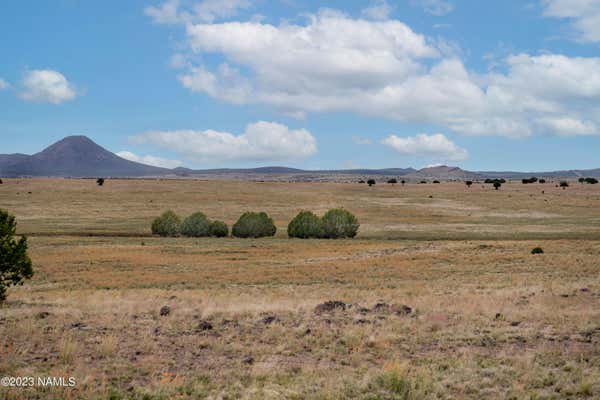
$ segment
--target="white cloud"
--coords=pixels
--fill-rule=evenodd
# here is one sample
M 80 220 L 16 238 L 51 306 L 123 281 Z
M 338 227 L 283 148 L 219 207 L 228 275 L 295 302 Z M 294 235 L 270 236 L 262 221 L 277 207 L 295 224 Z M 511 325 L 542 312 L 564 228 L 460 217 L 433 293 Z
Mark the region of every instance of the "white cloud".
M 394 135 L 390 135 L 382 141 L 382 144 L 389 146 L 400 154 L 407 155 L 430 157 L 443 160 L 454 161 L 461 161 L 468 158 L 468 152 L 464 149 L 458 146 L 442 134 L 432 134 L 434 135 L 421 134 L 411 137 L 401 137 Z
M 127 151 L 121 151 L 116 154 L 120 157 L 132 161 L 148 165 L 172 169 L 183 165 L 182 161 L 162 158 L 149 155 L 143 156 L 138 155 L 134 153 Z
M 291 159 L 302 159 L 317 153 L 317 146 L 316 139 L 305 129 L 293 130 L 284 125 L 276 123 L 260 121 L 247 126 L 244 133 L 239 135 L 211 130 L 199 131 L 188 130 L 153 132 L 149 132 L 133 137 L 132 142 L 138 144 L 151 144 L 174 151 L 189 159 L 199 162 L 242 161 L 287 161 Z
M 411 4 L 415 6 L 422 7 L 424 11 L 430 14 L 437 16 L 442 16 L 448 14 L 454 10 L 454 5 L 448 1 L 444 0 L 411 0 Z
M 583 121 L 576 118 L 565 117 L 555 118 L 547 117 L 549 118 L 542 118 L 537 121 L 540 126 L 562 136 L 594 135 L 600 134 L 600 130 L 595 122 L 587 121 Z
M 359 145 L 370 145 L 372 144 L 372 140 L 371 139 L 355 135 L 352 138 L 353 143 Z
M 574 28 L 578 33 L 578 39 L 585 42 L 600 42 L 600 1 L 596 0 L 541 0 L 544 7 L 544 16 L 557 18 L 570 19 Z
M 236 15 L 240 10 L 242 10 L 250 8 L 251 4 L 249 0 L 205 0 L 195 6 L 194 7 L 195 14 L 200 21 L 211 22 L 217 19 L 226 18 Z
M 188 18 L 184 15 L 180 14 L 179 7 L 179 0 L 168 0 L 163 3 L 157 6 L 149 6 L 144 9 L 144 13 L 151 18 L 155 23 L 162 24 L 175 24 L 183 22 Z
M 388 3 L 386 0 L 373 0 L 371 5 L 361 11 L 361 14 L 367 18 L 375 20 L 384 20 L 388 19 L 392 11 L 392 7 Z
M 64 75 L 59 72 L 51 70 L 31 70 L 26 73 L 22 83 L 23 85 L 23 90 L 19 95 L 24 99 L 28 101 L 45 102 L 55 104 L 59 104 L 74 99 L 77 94 L 72 84 L 68 82 Z
M 190 55 L 186 60 L 198 59 L 208 54 L 216 54 L 222 58 L 221 64 L 213 68 L 192 62 L 180 63 L 179 80 L 185 88 L 234 104 L 260 103 L 273 106 L 286 115 L 301 118 L 312 112 L 352 112 L 407 122 L 437 125 L 466 135 L 499 135 L 509 137 L 524 137 L 539 132 L 564 135 L 566 125 L 547 121 L 572 119 L 586 122 L 569 134 L 590 134 L 592 126 L 600 126 L 600 114 L 595 106 L 600 100 L 600 58 L 577 58 L 554 54 L 536 55 L 522 54 L 509 56 L 499 62 L 491 72 L 481 75 L 469 71 L 460 58 L 461 52 L 446 41 L 429 39 L 397 20 L 374 21 L 352 18 L 334 10 L 323 10 L 315 15 L 309 15 L 306 24 L 283 23 L 276 25 L 254 21 L 240 22 L 187 24 L 186 29 Z
M 3 90 L 9 87 L 8 81 L 7 83 L 4 79 L 0 78 L 0 90 Z
M 171 0 L 167 0 L 156 6 L 149 6 L 144 9 L 145 14 L 151 18 L 156 24 L 171 24 L 201 22 L 212 22 L 216 20 L 231 17 L 237 15 L 239 11 L 250 8 L 251 4 L 249 0 L 206 0 L 196 3 L 189 1 Z

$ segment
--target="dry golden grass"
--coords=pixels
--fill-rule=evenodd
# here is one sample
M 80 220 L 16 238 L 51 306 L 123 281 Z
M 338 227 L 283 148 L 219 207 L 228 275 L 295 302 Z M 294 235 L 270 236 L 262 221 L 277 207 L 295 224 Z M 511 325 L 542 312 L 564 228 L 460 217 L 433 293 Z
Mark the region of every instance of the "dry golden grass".
M 564 191 L 551 185 L 508 184 L 499 191 L 455 184 L 366 187 L 362 185 L 171 181 L 108 181 L 101 189 L 91 180 L 10 180 L 0 187 L 0 206 L 18 215 L 19 232 L 30 234 L 30 252 L 37 274 L 25 286 L 11 289 L 7 303 L 0 310 L 0 376 L 74 376 L 78 380 L 75 389 L 0 388 L 0 395 L 10 399 L 39 398 L 99 398 L 396 399 L 507 399 L 600 398 L 600 188 L 576 184 Z M 278 237 L 258 240 L 161 238 L 149 237 L 150 220 L 168 207 L 184 215 L 200 210 L 231 224 L 244 210 L 265 210 L 274 216 L 279 229 Z M 357 240 L 293 240 L 285 238 L 285 225 L 300 208 L 322 212 L 332 206 L 344 206 L 357 214 L 362 224 Z M 352 305 L 347 310 L 315 314 L 315 306 L 328 300 L 340 300 Z M 385 308 L 373 309 L 376 303 L 412 307 L 409 316 Z M 159 312 L 162 306 L 169 305 L 172 313 L 162 317 Z M 529 254 L 536 245 L 545 248 L 542 255 Z

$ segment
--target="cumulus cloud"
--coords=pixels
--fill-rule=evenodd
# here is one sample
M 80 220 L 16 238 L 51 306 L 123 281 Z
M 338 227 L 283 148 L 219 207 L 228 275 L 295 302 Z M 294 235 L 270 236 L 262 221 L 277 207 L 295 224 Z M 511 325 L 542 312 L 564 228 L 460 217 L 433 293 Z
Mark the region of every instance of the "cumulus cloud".
M 302 159 L 317 153 L 317 146 L 316 139 L 306 129 L 292 130 L 284 125 L 272 122 L 259 121 L 248 125 L 243 134 L 237 135 L 230 133 L 211 130 L 200 131 L 188 130 L 149 132 L 132 137 L 132 142 L 138 144 L 150 144 L 174 151 L 191 160 L 199 162 L 238 161 L 287 161 L 291 159 Z
M 7 83 L 4 79 L 0 78 L 0 90 L 3 90 L 9 87 L 8 81 Z
M 251 4 L 249 0 L 206 0 L 196 3 L 188 1 L 172 0 L 167 0 L 160 4 L 155 6 L 149 6 L 144 9 L 145 14 L 151 18 L 156 24 L 170 24 L 200 22 L 212 22 L 219 19 L 231 17 L 237 15 L 239 11 L 250 8 Z
M 441 133 L 429 135 L 425 134 L 420 134 L 410 137 L 401 137 L 394 135 L 390 135 L 381 142 L 393 149 L 399 153 L 405 155 L 419 156 L 451 161 L 461 161 L 468 158 L 468 152 L 464 149 L 458 146 Z
M 422 7 L 424 11 L 430 14 L 437 16 L 442 16 L 448 14 L 454 10 L 454 5 L 448 1 L 444 0 L 411 0 L 411 4 L 415 6 Z
M 498 135 L 515 138 L 528 136 L 540 131 L 564 135 L 567 126 L 576 127 L 571 134 L 591 134 L 592 127 L 600 125 L 600 114 L 595 106 L 600 100 L 600 57 L 568 57 L 556 54 L 535 55 L 523 54 L 510 55 L 499 62 L 494 70 L 482 75 L 469 71 L 460 58 L 460 52 L 449 51 L 447 42 L 429 39 L 397 20 L 377 20 L 357 19 L 333 10 L 324 10 L 309 16 L 304 24 L 283 23 L 274 25 L 258 21 L 185 24 L 190 56 L 186 60 L 198 59 L 207 54 L 217 54 L 223 62 L 214 67 L 188 62 L 177 64 L 181 67 L 178 77 L 184 88 L 235 104 L 261 103 L 273 106 L 286 115 L 301 118 L 312 112 L 352 112 L 413 123 L 423 123 L 441 126 L 460 134 L 475 135 Z M 581 121 L 581 126 L 563 123 L 567 119 Z
M 375 20 L 384 20 L 388 19 L 392 11 L 392 7 L 388 3 L 386 0 L 373 0 L 371 5 L 361 11 L 361 14 L 367 18 Z
M 71 83 L 59 72 L 51 70 L 31 70 L 26 73 L 22 83 L 23 85 L 23 91 L 19 94 L 25 101 L 46 102 L 54 104 L 59 104 L 74 99 L 77 95 L 75 89 Z
M 127 151 L 121 151 L 116 153 L 118 156 L 127 160 L 153 166 L 167 168 L 172 169 L 183 165 L 182 161 L 162 158 L 149 155 L 141 156 L 131 152 Z
M 544 15 L 548 17 L 567 19 L 572 21 L 573 28 L 577 31 L 579 40 L 586 42 L 600 42 L 600 1 L 596 0 L 541 0 L 544 7 Z

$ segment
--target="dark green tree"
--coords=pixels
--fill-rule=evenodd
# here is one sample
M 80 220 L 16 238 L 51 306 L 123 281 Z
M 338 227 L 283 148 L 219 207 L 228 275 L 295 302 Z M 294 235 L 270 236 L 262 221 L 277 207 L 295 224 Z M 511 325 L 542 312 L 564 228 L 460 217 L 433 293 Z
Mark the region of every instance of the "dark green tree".
M 289 237 L 300 238 L 304 239 L 311 238 L 319 238 L 323 237 L 323 224 L 321 219 L 313 213 L 309 211 L 302 211 L 289 223 L 287 232 Z
M 98 178 L 96 182 L 98 186 L 103 186 L 103 185 L 105 181 L 105 179 L 103 178 Z
M 181 225 L 181 221 L 178 215 L 172 211 L 168 210 L 154 220 L 151 227 L 152 234 L 159 235 L 165 237 L 174 237 L 180 234 Z
M 191 215 L 185 219 L 181 225 L 181 234 L 185 236 L 192 237 L 204 237 L 209 236 L 210 232 L 210 227 L 211 223 L 204 213 L 198 212 Z
M 229 230 L 226 222 L 216 220 L 211 222 L 209 230 L 210 236 L 217 237 L 224 237 L 228 236 L 229 232 Z
M 264 212 L 245 212 L 232 227 L 232 236 L 240 238 L 254 238 L 274 236 L 276 232 L 276 228 L 272 219 Z
M 356 217 L 348 211 L 341 208 L 329 210 L 322 218 L 323 228 L 323 237 L 328 238 L 352 238 L 356 235 L 360 225 Z
M 33 276 L 33 270 L 31 261 L 27 254 L 27 238 L 23 235 L 19 240 L 15 240 L 14 236 L 16 232 L 16 224 L 15 217 L 6 211 L 0 209 L 0 303 L 6 299 L 6 294 L 8 287 L 23 284 L 24 280 L 29 279 Z
M 468 188 L 470 188 L 472 186 L 473 182 L 471 181 L 466 181 L 465 183 Z
M 368 185 L 371 186 L 375 185 L 376 183 L 377 182 L 373 179 L 369 179 L 367 182 Z
M 493 184 L 493 185 L 495 189 L 495 190 L 499 190 L 499 188 L 503 185 L 499 182 L 501 181 L 495 181 Z

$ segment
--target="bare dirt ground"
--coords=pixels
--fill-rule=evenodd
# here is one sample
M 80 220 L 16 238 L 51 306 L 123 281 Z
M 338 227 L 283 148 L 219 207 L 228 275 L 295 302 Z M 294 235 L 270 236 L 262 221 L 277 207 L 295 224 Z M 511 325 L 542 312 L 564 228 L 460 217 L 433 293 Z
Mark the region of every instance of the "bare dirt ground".
M 463 184 L 385 185 L 228 182 L 112 180 L 98 188 L 93 180 L 6 180 L 0 188 L 0 206 L 18 216 L 19 232 L 28 234 L 36 275 L 25 286 L 11 289 L 8 300 L 0 309 L 0 376 L 74 376 L 75 388 L 0 388 L 1 398 L 161 399 L 184 398 L 237 399 L 559 399 L 600 398 L 600 187 L 574 183 L 565 191 L 552 184 L 506 184 L 498 191 L 476 184 L 469 190 Z M 264 210 L 274 217 L 279 232 L 275 238 L 250 240 L 222 239 L 154 238 L 148 233 L 151 219 L 169 207 L 183 216 L 199 210 L 230 224 L 245 210 Z M 355 213 L 361 222 L 360 236 L 352 240 L 287 240 L 285 225 L 301 208 L 320 212 L 340 205 Z M 529 254 L 536 245 L 544 248 L 544 255 Z

